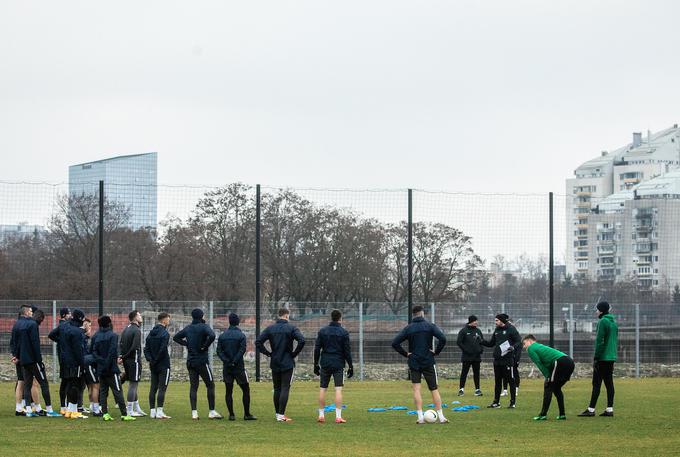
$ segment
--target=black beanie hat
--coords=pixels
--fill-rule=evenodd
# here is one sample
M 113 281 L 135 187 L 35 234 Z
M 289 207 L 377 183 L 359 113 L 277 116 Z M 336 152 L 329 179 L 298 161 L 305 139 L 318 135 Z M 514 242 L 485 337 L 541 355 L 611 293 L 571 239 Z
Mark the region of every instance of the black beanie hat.
M 192 310 L 191 315 L 193 319 L 198 320 L 202 319 L 204 315 L 204 314 L 203 310 L 199 308 L 196 308 Z
M 473 315 L 470 315 L 468 318 L 468 324 L 469 324 L 473 322 L 478 321 L 478 320 L 477 316 Z
M 240 319 L 238 315 L 234 313 L 230 313 L 228 317 L 229 321 L 229 324 L 232 326 L 238 326 L 240 322 Z
M 72 312 L 72 320 L 74 321 L 82 324 L 83 320 L 84 320 L 85 316 L 84 312 L 78 309 L 74 309 Z
M 496 319 L 500 320 L 503 324 L 507 324 L 509 317 L 508 315 L 504 313 L 500 313 L 500 314 L 495 315 Z
M 104 315 L 104 316 L 99 317 L 98 322 L 99 327 L 102 328 L 106 328 L 111 326 L 111 319 L 108 315 Z
M 70 312 L 69 308 L 65 307 L 64 307 L 60 309 L 60 316 L 62 319 L 66 317 Z
M 597 310 L 598 310 L 604 314 L 608 314 L 610 309 L 610 304 L 606 301 L 600 301 L 597 305 Z

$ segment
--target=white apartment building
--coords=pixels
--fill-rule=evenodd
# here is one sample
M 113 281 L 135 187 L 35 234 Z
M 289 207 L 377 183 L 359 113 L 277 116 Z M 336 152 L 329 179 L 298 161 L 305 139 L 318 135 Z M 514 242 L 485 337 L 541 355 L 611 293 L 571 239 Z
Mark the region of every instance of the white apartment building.
M 611 152 L 603 151 L 600 156 L 581 165 L 575 171 L 575 177 L 566 180 L 567 273 L 576 276 L 590 275 L 593 279 L 603 275 L 612 279 L 632 273 L 633 268 L 601 267 L 599 253 L 610 254 L 608 246 L 593 243 L 604 236 L 604 241 L 609 241 L 608 236 L 621 236 L 620 241 L 624 240 L 625 233 L 612 232 L 618 223 L 621 228 L 628 223 L 632 228 L 633 209 L 645 210 L 645 203 L 634 203 L 639 200 L 670 199 L 653 192 L 642 198 L 643 192 L 636 196 L 635 192 L 645 183 L 680 168 L 680 130 L 676 124 L 672 127 L 643 137 L 641 133 L 633 133 L 633 142 Z M 651 208 L 666 210 L 666 205 L 652 206 Z M 605 256 L 604 261 L 610 261 L 609 257 Z M 598 234 L 598 226 L 603 232 Z M 620 275 L 616 274 L 617 270 L 621 271 Z

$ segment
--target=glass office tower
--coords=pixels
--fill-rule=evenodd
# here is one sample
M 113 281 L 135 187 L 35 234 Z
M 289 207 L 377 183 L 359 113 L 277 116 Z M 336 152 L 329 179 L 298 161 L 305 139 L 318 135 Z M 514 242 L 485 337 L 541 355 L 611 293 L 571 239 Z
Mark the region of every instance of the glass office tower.
M 97 194 L 100 179 L 104 181 L 104 193 L 107 201 L 114 202 L 122 205 L 129 211 L 130 217 L 128 226 L 135 230 L 140 228 L 155 229 L 157 225 L 157 152 L 122 156 L 69 166 L 69 191 L 70 195 L 91 194 Z

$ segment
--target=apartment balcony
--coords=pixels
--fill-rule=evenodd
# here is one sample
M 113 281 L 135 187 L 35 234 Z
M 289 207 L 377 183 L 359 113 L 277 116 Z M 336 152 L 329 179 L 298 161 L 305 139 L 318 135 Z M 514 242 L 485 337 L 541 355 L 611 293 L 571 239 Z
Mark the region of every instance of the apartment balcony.
M 637 254 L 641 254 L 650 253 L 651 251 L 651 246 L 648 244 L 644 244 L 642 245 L 636 245 L 635 251 Z
M 636 265 L 641 266 L 647 266 L 651 265 L 651 261 L 647 260 L 638 260 L 636 264 Z
M 592 192 L 588 191 L 579 191 L 574 194 L 578 197 L 588 197 L 592 195 Z
M 597 250 L 598 256 L 610 256 L 614 254 L 615 254 L 616 250 L 614 246 L 607 247 L 601 246 Z
M 643 278 L 651 277 L 652 275 L 651 268 L 649 272 L 642 272 L 638 270 L 637 272 L 637 276 Z
M 577 229 L 586 229 L 588 228 L 588 224 L 586 223 L 580 223 L 576 222 L 575 225 Z
M 576 254 L 575 259 L 578 260 L 588 260 L 588 256 L 587 255 L 585 256 L 580 255 Z

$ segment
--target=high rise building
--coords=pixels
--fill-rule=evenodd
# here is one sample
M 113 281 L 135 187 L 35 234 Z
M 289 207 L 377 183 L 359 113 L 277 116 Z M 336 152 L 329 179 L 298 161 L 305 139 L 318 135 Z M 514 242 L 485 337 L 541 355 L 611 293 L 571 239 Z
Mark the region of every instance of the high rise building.
M 157 152 L 121 156 L 69 166 L 69 195 L 94 194 L 98 192 L 99 180 L 104 181 L 104 193 L 107 200 L 124 206 L 129 213 L 128 226 L 133 229 L 147 228 L 155 229 L 157 225 Z
M 640 133 L 633 133 L 633 142 L 612 152 L 603 152 L 600 157 L 582 164 L 575 172 L 575 178 L 567 179 L 567 269 L 569 274 L 607 280 L 635 280 L 641 288 L 659 286 L 680 276 L 670 261 L 680 253 L 680 244 L 674 241 L 675 231 L 670 228 L 680 223 L 680 186 L 680 170 L 680 130 L 677 125 L 644 138 Z

